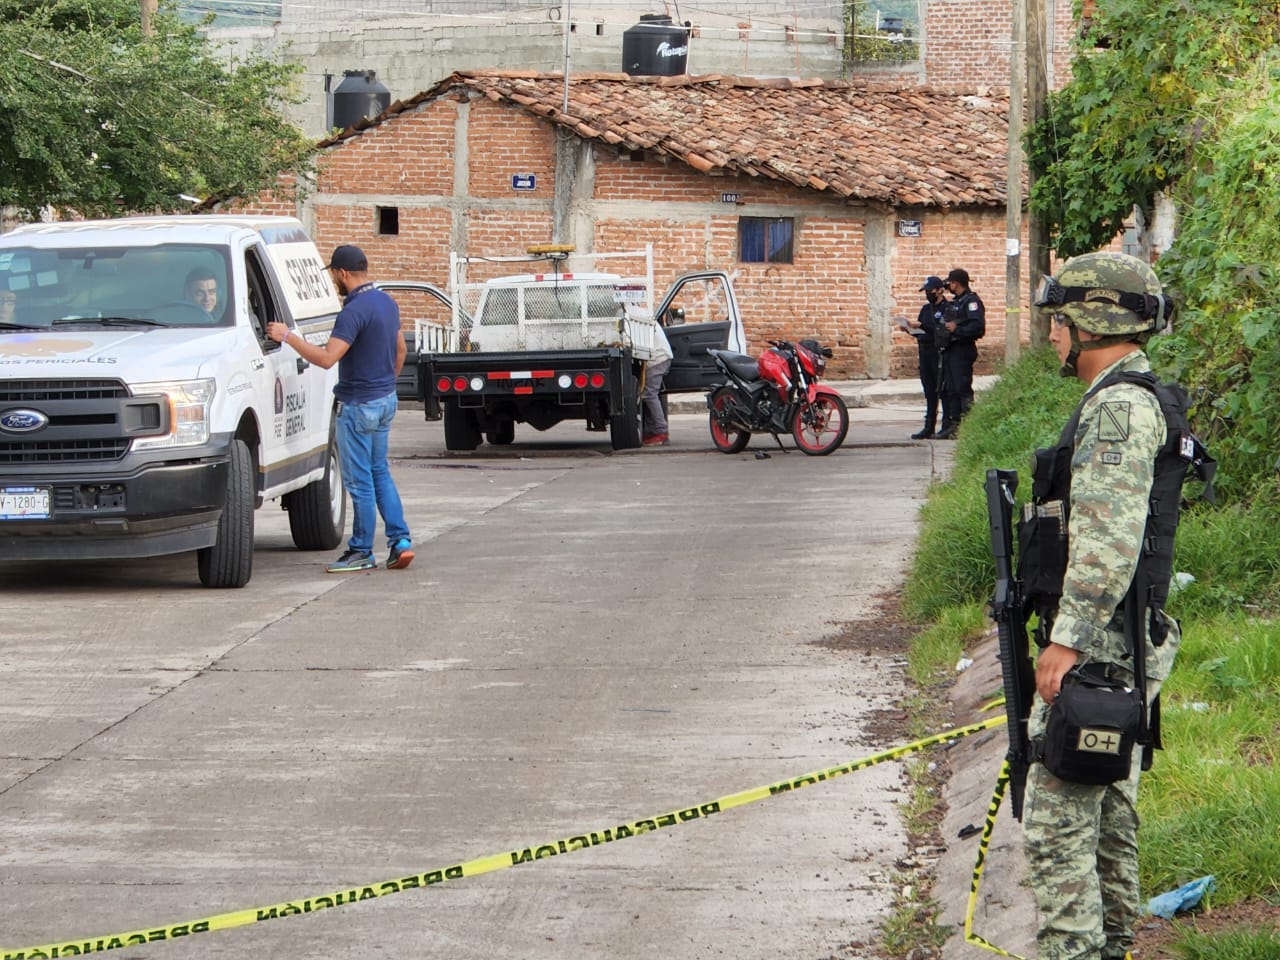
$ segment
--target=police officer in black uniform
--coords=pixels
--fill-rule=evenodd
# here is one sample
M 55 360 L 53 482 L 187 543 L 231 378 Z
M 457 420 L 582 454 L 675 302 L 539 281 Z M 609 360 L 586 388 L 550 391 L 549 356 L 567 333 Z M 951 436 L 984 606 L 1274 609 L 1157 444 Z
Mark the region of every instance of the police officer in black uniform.
M 918 349 L 919 376 L 926 402 L 926 410 L 922 429 L 911 435 L 912 439 L 929 439 L 935 435 L 941 386 L 941 357 L 935 338 L 936 332 L 943 322 L 946 305 L 944 281 L 939 277 L 930 275 L 919 289 L 926 294 L 927 302 L 921 306 L 917 319 L 908 322 L 908 326 L 921 332 L 914 335 Z
M 936 436 L 940 439 L 953 439 L 956 435 L 960 421 L 972 406 L 974 395 L 972 386 L 974 365 L 977 357 L 976 341 L 985 336 L 985 307 L 980 297 L 969 288 L 970 278 L 966 270 L 957 268 L 950 271 L 945 282 L 953 298 L 947 305 L 943 326 L 947 333 L 947 344 L 941 358 L 944 374 L 942 392 L 943 426 Z

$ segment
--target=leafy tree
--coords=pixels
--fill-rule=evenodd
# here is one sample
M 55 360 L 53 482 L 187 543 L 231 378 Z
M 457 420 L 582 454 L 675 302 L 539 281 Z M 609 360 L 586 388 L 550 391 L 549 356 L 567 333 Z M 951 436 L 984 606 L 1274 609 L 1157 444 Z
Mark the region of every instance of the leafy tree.
M 168 0 L 152 19 L 153 34 L 142 36 L 138 0 L 0 0 L 0 204 L 12 204 L 32 217 L 44 208 L 85 215 L 187 209 L 180 195 L 253 194 L 273 186 L 279 173 L 308 169 L 313 146 L 277 109 L 298 99 L 292 84 L 301 67 L 258 59 L 226 66 L 214 58 L 212 49 L 193 25 L 183 23 Z
M 1050 98 L 1048 116 L 1029 133 L 1028 159 L 1038 178 L 1029 203 L 1051 226 L 1054 247 L 1061 257 L 1073 256 L 1109 244 L 1135 205 L 1150 215 L 1158 191 L 1172 198 L 1178 213 L 1177 238 L 1155 266 L 1181 303 L 1174 335 L 1151 341 L 1161 367 L 1193 390 L 1197 429 L 1211 434 L 1221 464 L 1219 489 L 1245 500 L 1276 489 L 1280 420 L 1272 415 L 1280 382 L 1280 320 L 1272 306 L 1280 280 L 1280 223 L 1273 213 L 1280 205 L 1280 5 L 1242 0 L 1108 0 L 1097 4 L 1098 15 L 1079 42 L 1071 83 Z

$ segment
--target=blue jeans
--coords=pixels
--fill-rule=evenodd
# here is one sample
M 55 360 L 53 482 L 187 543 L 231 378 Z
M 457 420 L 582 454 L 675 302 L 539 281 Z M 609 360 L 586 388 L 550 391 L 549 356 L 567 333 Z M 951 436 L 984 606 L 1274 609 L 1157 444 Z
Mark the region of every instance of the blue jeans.
M 362 403 L 342 403 L 337 419 L 337 433 L 343 481 L 353 506 L 352 534 L 348 542 L 349 548 L 364 553 L 372 552 L 377 517 L 375 511 L 382 516 L 389 545 L 411 539 L 399 494 L 390 473 L 388 461 L 388 443 L 390 426 L 397 410 L 397 396 L 393 393 L 381 399 Z

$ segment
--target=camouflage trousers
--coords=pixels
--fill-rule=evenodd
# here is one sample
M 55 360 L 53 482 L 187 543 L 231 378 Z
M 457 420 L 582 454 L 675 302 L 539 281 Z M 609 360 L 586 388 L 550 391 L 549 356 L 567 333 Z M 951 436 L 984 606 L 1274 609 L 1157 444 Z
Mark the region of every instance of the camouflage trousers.
M 1140 911 L 1137 836 L 1139 821 L 1136 802 L 1141 763 L 1141 748 L 1135 748 L 1129 778 L 1102 787 L 1066 782 L 1054 776 L 1040 763 L 1032 764 L 1028 774 L 1023 823 L 1025 856 L 1041 919 L 1037 934 L 1037 960 L 1123 960 L 1132 946 L 1134 926 Z M 1031 737 L 1043 736 L 1048 708 L 1037 694 L 1028 723 Z M 1153 682 L 1148 684 L 1151 697 L 1159 685 Z

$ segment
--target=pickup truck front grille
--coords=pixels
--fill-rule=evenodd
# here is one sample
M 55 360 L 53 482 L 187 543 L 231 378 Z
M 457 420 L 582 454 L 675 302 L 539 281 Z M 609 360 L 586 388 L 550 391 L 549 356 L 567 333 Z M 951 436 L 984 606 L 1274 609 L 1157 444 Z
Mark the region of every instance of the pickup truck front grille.
M 128 397 L 128 392 L 124 384 L 116 380 L 17 380 L 13 381 L 0 381 L 0 403 L 23 405 L 42 401 L 85 400 Z
M 66 380 L 22 380 L 0 381 L 0 409 L 31 408 L 48 416 L 48 426 L 28 436 L 0 430 L 0 464 L 20 464 L 86 462 L 107 462 L 120 459 L 128 450 L 130 438 L 125 435 L 121 416 L 122 402 L 130 396 L 123 382 L 115 380 L 70 379 Z
M 127 450 L 129 443 L 127 439 L 111 440 L 89 440 L 39 443 L 33 442 L 0 442 L 0 463 L 99 462 L 119 459 Z

